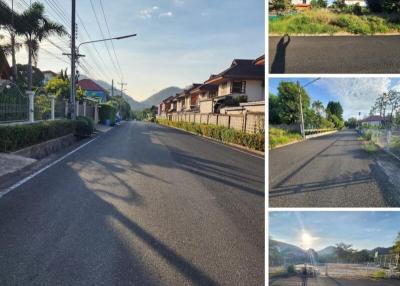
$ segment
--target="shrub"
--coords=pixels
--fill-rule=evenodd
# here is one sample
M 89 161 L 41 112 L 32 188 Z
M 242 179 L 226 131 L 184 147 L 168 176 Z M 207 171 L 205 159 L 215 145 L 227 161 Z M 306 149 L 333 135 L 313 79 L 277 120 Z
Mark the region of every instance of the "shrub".
M 89 137 L 94 131 L 94 126 L 93 122 L 90 118 L 81 116 L 77 118 L 76 123 L 75 132 L 74 132 L 76 136 L 81 137 Z
M 269 147 L 272 148 L 281 145 L 296 141 L 303 139 L 302 138 L 301 134 L 300 134 L 296 132 L 290 132 L 283 129 L 269 127 Z
M 375 271 L 372 275 L 373 278 L 385 278 L 386 276 L 386 272 L 383 270 L 379 270 Z
M 287 268 L 287 273 L 290 274 L 294 274 L 295 273 L 295 269 L 294 265 L 289 265 Z
M 46 121 L 30 124 L 25 124 L 10 126 L 0 126 L 0 151 L 5 152 L 9 152 L 17 150 L 43 142 L 49 140 L 59 137 L 74 133 L 76 121 L 68 120 L 58 120 L 54 121 Z
M 99 110 L 99 118 L 101 123 L 105 124 L 106 122 L 106 120 L 110 120 L 111 125 L 113 125 L 115 124 L 116 116 L 116 109 L 112 106 L 108 104 L 101 104 Z
M 164 119 L 158 119 L 157 123 L 168 126 L 183 129 L 190 132 L 217 140 L 222 142 L 231 143 L 247 147 L 254 150 L 263 151 L 265 150 L 265 138 L 264 133 L 249 134 L 230 128 L 219 126 L 194 123 L 182 122 L 177 122 L 171 121 Z

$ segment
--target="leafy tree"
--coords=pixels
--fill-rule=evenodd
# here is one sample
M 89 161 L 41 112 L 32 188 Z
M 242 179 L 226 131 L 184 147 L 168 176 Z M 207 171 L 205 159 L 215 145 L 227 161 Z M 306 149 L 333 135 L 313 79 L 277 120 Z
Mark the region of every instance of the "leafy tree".
M 314 8 L 326 8 L 328 4 L 327 1 L 323 0 L 312 0 L 311 2 L 311 6 Z
M 45 87 L 45 89 L 47 93 L 51 93 L 59 97 L 66 99 L 68 99 L 70 95 L 70 83 L 69 79 L 64 79 L 59 76 L 53 78 L 49 80 Z
M 348 119 L 345 124 L 347 126 L 345 127 L 351 128 L 355 128 L 357 127 L 357 123 L 358 123 L 357 119 L 353 117 L 352 117 Z
M 400 254 L 400 232 L 399 232 L 395 240 L 394 245 L 392 249 L 392 253 L 396 253 Z
M 345 0 L 335 0 L 334 2 L 333 0 L 332 6 L 339 9 L 344 9 L 346 6 Z
M 341 260 L 342 262 L 347 261 L 349 261 L 354 251 L 351 244 L 346 244 L 341 242 L 341 243 L 336 244 L 336 248 L 335 251 L 337 258 Z
M 28 86 L 27 76 L 29 72 L 29 67 L 30 66 L 26 65 L 17 64 L 18 77 L 17 78 L 17 84 L 21 89 L 25 90 L 29 87 Z M 31 76 L 32 85 L 30 86 L 38 88 L 42 87 L 44 76 L 41 70 L 35 67 L 31 67 L 33 76 Z
M 342 120 L 335 115 L 331 114 L 329 114 L 328 119 L 334 124 L 335 128 L 340 129 L 342 129 L 344 127 L 344 123 L 343 120 Z
M 325 109 L 322 102 L 318 100 L 312 103 L 312 107 L 314 111 L 315 110 L 318 114 L 322 115 L 324 113 Z
M 327 106 L 326 108 L 326 112 L 331 115 L 334 115 L 341 120 L 343 120 L 343 109 L 340 103 L 341 102 L 336 102 L 330 101 Z
M 382 0 L 366 0 L 367 5 L 371 12 L 379 13 L 383 11 Z
M 310 103 L 310 98 L 304 88 L 300 86 L 293 82 L 289 82 L 281 81 L 278 88 L 278 93 L 280 105 L 280 116 L 282 123 L 288 124 L 292 124 L 300 122 L 300 102 L 299 95 L 301 94 L 303 112 L 306 113 L 307 109 L 309 109 Z
M 280 104 L 279 97 L 275 95 L 270 93 L 269 96 L 269 123 L 272 124 L 280 124 L 282 123 L 280 117 Z
M 25 38 L 24 44 L 27 48 L 28 52 L 28 90 L 32 90 L 32 64 L 34 63 L 36 67 L 38 59 L 39 47 L 40 42 L 49 37 L 56 34 L 62 36 L 67 33 L 62 25 L 55 23 L 45 16 L 44 5 L 38 2 L 34 2 L 29 8 L 22 13 L 19 18 L 15 25 L 15 29 L 17 33 Z
M 278 12 L 279 13 L 281 13 L 289 9 L 290 9 L 291 5 L 291 1 L 289 0 L 272 0 L 269 6 L 271 10 L 274 10 Z

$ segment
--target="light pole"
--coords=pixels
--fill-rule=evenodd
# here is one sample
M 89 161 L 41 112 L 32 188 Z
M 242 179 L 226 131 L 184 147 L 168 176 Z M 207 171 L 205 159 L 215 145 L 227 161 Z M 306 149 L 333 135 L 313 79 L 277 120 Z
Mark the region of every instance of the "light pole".
M 128 38 L 137 36 L 137 34 L 130 34 L 128 35 L 122 36 L 95 40 L 83 42 L 78 45 L 76 49 L 72 49 L 70 54 L 65 54 L 65 53 L 62 55 L 67 55 L 71 56 L 71 99 L 70 97 L 71 105 L 71 115 L 72 119 L 75 119 L 76 112 L 74 111 L 75 107 L 76 84 L 75 75 L 75 66 L 78 59 L 84 55 L 79 54 L 79 48 L 83 45 L 92 43 L 108 41 L 113 40 L 120 40 Z M 75 42 L 74 39 L 73 42 Z M 74 43 L 73 46 L 75 46 Z
M 297 81 L 298 92 L 299 98 L 300 114 L 301 120 L 301 124 L 300 129 L 301 127 L 301 132 L 302 138 L 305 138 L 305 134 L 304 119 L 302 103 L 301 88 L 299 81 Z M 317 78 L 309 82 L 304 85 L 303 84 L 303 88 L 315 82 L 321 78 Z

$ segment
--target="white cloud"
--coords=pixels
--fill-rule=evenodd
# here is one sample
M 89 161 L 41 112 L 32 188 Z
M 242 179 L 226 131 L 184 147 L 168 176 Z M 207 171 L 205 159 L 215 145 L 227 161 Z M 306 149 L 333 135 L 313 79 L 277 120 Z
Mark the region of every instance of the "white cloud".
M 370 110 L 379 94 L 381 94 L 389 89 L 391 81 L 389 78 L 334 78 L 329 79 L 323 79 L 316 83 L 321 86 L 326 88 L 330 93 L 336 97 L 342 105 L 344 110 L 344 118 L 357 117 L 360 111 L 362 116 L 368 115 Z
M 160 13 L 159 16 L 160 17 L 172 17 L 173 15 L 173 13 L 169 11 L 169 12 Z
M 144 9 L 139 12 L 139 17 L 143 19 L 148 19 L 152 18 L 153 15 L 155 11 L 159 10 L 159 7 L 157 6 L 152 6 L 154 7 Z
M 173 0 L 174 4 L 177 5 L 183 5 L 184 3 L 184 1 L 182 0 Z

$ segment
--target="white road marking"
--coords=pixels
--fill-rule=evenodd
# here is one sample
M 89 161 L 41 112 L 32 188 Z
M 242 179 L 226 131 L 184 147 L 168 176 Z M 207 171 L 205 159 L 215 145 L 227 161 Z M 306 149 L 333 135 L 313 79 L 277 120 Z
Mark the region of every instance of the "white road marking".
M 76 152 L 89 144 L 95 140 L 100 137 L 96 137 L 73 150 L 58 159 L 47 165 L 41 169 L 32 174 L 16 183 L 2 192 L 0 192 L 0 198 L 19 187 L 29 181 L 49 168 L 62 161 L 63 160 Z

